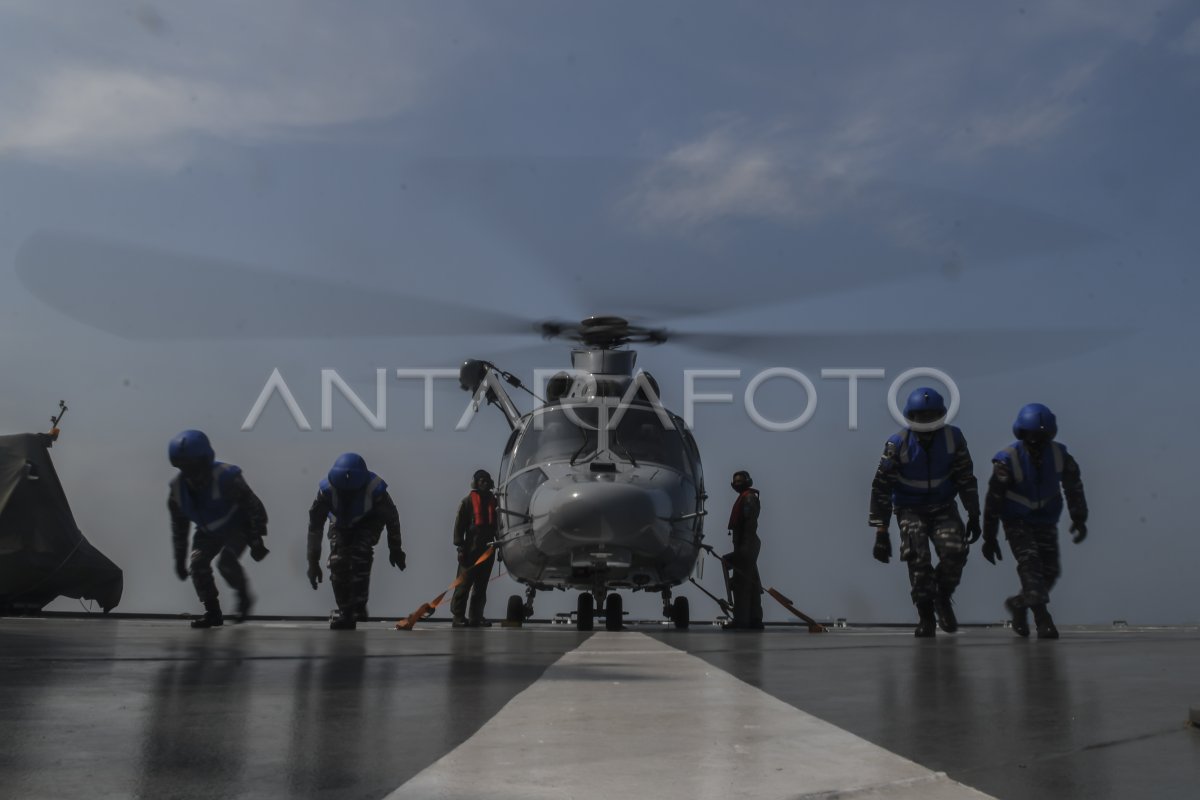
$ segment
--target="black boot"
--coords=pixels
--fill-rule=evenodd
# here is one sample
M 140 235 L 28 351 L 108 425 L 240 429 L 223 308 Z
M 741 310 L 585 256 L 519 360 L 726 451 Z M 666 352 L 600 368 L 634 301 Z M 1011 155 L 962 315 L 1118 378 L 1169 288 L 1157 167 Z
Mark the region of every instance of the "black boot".
M 1030 634 L 1030 629 L 1028 624 L 1027 609 L 1018 595 L 1007 599 L 1004 604 L 1011 617 L 1011 626 L 1014 633 L 1022 637 L 1028 637 Z
M 365 603 L 358 606 L 355 611 L 355 619 L 358 621 L 367 621 L 369 617 L 368 609 Z
M 215 600 L 205 603 L 205 614 L 201 617 L 196 618 L 191 621 L 191 627 L 197 629 L 204 629 L 223 626 L 223 615 L 218 602 Z
M 355 615 L 352 611 L 348 613 L 339 613 L 332 618 L 329 625 L 330 630 L 356 630 L 356 622 Z
M 240 593 L 238 599 L 238 616 L 237 623 L 245 622 L 249 618 L 250 612 L 254 605 L 255 599 L 247 589 Z
M 958 629 L 958 623 L 953 609 L 951 596 L 947 595 L 943 596 L 940 594 L 934 606 L 939 625 L 944 632 L 951 633 L 955 633 Z
M 919 615 L 919 622 L 914 631 L 914 636 L 918 638 L 923 638 L 934 637 L 936 634 L 936 622 L 933 602 L 928 601 L 924 601 L 917 604 L 917 608 Z
M 1052 618 L 1045 605 L 1040 605 L 1032 606 L 1038 639 L 1059 639 L 1059 633 L 1054 623 Z

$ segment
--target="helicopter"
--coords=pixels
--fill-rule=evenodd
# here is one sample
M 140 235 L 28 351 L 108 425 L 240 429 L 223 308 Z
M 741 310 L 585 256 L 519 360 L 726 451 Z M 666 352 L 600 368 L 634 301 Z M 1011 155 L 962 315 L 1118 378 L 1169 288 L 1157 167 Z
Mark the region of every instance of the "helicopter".
M 661 592 L 664 616 L 680 630 L 690 624 L 689 598 L 671 592 L 691 575 L 702 547 L 706 496 L 699 446 L 682 419 L 662 406 L 653 376 L 636 370 L 637 352 L 626 347 L 632 343 L 664 343 L 669 332 L 633 325 L 619 316 L 592 316 L 579 323 L 543 322 L 543 336 L 577 341 L 571 353 L 573 372 L 559 372 L 548 381 L 544 406 L 521 415 L 504 388 L 517 380 L 489 362 L 468 359 L 460 369 L 461 388 L 500 408 L 512 430 L 501 459 L 496 492 L 499 514 L 496 547 L 511 577 L 527 587 L 525 598 L 509 596 L 506 621 L 517 622 L 532 616 L 535 593 L 546 590 L 578 591 L 576 628 L 591 631 L 597 610 L 603 604 L 606 629 L 621 630 L 623 610 L 622 590 Z

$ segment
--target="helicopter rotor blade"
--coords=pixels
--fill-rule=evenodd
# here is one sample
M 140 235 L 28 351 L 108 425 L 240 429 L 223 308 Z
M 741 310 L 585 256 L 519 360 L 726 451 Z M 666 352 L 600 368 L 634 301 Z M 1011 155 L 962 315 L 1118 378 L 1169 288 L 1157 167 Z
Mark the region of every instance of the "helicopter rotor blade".
M 900 360 L 912 365 L 914 357 L 924 365 L 951 368 L 959 375 L 985 375 L 1059 361 L 1097 350 L 1133 335 L 1136 330 L 1119 328 L 1066 329 L 1005 328 L 997 329 L 858 332 L 780 333 L 732 333 L 669 332 L 668 342 L 695 351 L 748 358 L 757 362 L 778 360 L 789 366 L 847 367 L 883 366 Z
M 129 339 L 184 339 L 354 337 L 453 334 L 527 334 L 535 331 L 532 323 L 517 316 L 486 308 L 368 288 L 314 277 L 263 270 L 222 260 L 168 252 L 76 234 L 39 231 L 24 242 L 16 256 L 16 270 L 24 285 L 46 304 L 86 324 Z
M 997 269 L 1020 260 L 1068 252 L 1103 240 L 1104 234 L 1087 225 L 1011 201 L 894 180 L 833 177 L 782 165 L 770 171 L 765 195 L 705 204 L 706 189 L 720 189 L 723 170 L 737 168 L 720 162 L 698 166 L 674 161 L 613 158 L 523 158 L 427 159 L 412 165 L 413 175 L 433 202 L 468 208 L 479 227 L 493 233 L 518 261 L 530 264 L 541 278 L 567 291 L 577 312 L 620 311 L 661 319 L 714 313 L 778 302 L 787 302 L 927 275 L 951 280 L 972 269 Z M 679 266 L 687 264 L 689 280 L 679 280 Z M 570 266 L 570 279 L 560 277 L 564 265 Z
M 771 172 L 779 207 L 751 203 L 747 210 L 713 208 L 699 218 L 681 200 L 723 168 L 721 163 L 695 168 L 670 161 L 611 158 L 454 158 L 413 160 L 404 168 L 411 188 L 419 188 L 429 208 L 474 216 L 481 233 L 497 235 L 534 273 L 521 276 L 576 299 L 574 312 L 630 314 L 654 319 L 699 318 L 739 308 L 757 308 L 928 274 L 953 279 L 962 271 L 1078 248 L 1103 238 L 1082 224 L 1007 202 L 893 181 L 831 178 L 785 167 Z M 31 237 L 17 254 L 17 272 L 28 287 L 48 304 L 88 324 L 130 338 L 328 337 L 527 333 L 530 327 L 518 316 L 456 302 L 428 300 L 327 279 L 261 270 L 227 261 L 178 254 L 76 234 L 42 232 Z M 181 302 L 206 312 L 188 317 L 174 312 Z M 686 263 L 692 276 L 681 282 L 677 268 Z

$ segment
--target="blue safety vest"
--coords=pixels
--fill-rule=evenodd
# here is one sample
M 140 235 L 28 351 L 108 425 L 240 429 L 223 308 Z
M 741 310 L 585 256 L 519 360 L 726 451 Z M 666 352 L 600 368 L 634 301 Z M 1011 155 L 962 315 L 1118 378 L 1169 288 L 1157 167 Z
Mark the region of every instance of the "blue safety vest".
M 181 473 L 172 483 L 171 490 L 173 499 L 184 515 L 201 530 L 211 533 L 221 532 L 234 523 L 244 523 L 244 509 L 230 497 L 232 484 L 242 473 L 240 467 L 215 461 L 212 468 L 211 480 L 198 490 L 190 486 Z
M 370 513 L 379 497 L 387 491 L 387 483 L 376 474 L 370 472 L 370 478 L 362 490 L 352 491 L 340 491 L 330 485 L 326 478 L 321 481 L 319 491 L 329 504 L 330 508 L 329 519 L 334 527 L 345 529 L 352 528 Z
M 958 428 L 947 425 L 933 432 L 928 448 L 922 444 L 917 434 L 910 430 L 903 430 L 888 439 L 895 447 L 896 453 L 897 475 L 892 498 L 893 506 L 899 508 L 945 504 L 953 501 L 957 494 L 957 488 L 951 477 L 951 468 L 956 451 L 965 446 L 965 439 Z
M 1050 442 L 1042 448 L 1040 464 L 1035 464 L 1032 453 L 1022 442 L 1017 441 L 998 453 L 994 459 L 1008 467 L 1012 480 L 1006 495 L 1002 513 L 1004 517 L 1025 519 L 1034 522 L 1052 524 L 1058 522 L 1063 509 L 1061 482 L 1066 453 L 1065 446 L 1057 442 Z

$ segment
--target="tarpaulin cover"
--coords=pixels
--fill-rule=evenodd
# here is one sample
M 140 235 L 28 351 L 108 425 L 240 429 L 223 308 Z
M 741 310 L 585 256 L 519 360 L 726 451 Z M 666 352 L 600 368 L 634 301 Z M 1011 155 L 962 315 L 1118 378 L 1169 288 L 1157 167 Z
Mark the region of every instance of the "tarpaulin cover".
M 123 588 L 123 572 L 89 543 L 78 528 L 49 453 L 54 438 L 47 434 L 0 436 L 0 610 L 37 610 L 59 596 L 92 600 L 107 612 L 119 603 Z

